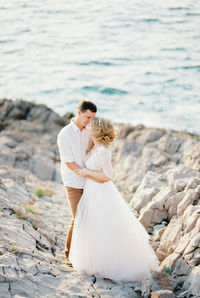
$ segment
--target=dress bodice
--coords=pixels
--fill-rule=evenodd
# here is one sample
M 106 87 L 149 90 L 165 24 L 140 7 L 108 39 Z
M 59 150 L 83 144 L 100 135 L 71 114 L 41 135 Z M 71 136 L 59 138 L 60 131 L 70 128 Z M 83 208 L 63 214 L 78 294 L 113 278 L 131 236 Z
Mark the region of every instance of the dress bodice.
M 100 154 L 104 148 L 101 147 L 103 146 L 100 146 L 93 150 L 94 151 L 89 152 L 88 156 L 86 156 L 86 167 L 91 170 L 100 172 L 102 168 L 100 157 Z
M 94 171 L 99 172 L 103 171 L 108 177 L 112 177 L 112 172 L 111 157 L 111 153 L 110 149 L 109 149 L 104 146 L 100 146 L 98 147 L 90 152 L 89 151 L 88 157 L 86 154 L 86 159 L 85 163 L 87 168 Z

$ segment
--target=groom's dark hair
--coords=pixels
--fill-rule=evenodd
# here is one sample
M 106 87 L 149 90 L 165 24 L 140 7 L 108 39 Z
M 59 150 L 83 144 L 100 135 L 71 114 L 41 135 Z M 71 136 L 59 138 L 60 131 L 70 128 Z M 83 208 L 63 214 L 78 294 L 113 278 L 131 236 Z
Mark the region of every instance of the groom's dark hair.
M 82 112 L 86 112 L 84 111 L 90 110 L 90 111 L 95 113 L 97 112 L 97 108 L 95 104 L 93 102 L 85 100 L 84 98 L 83 100 L 81 100 L 78 106 L 78 109 L 82 110 L 80 111 Z

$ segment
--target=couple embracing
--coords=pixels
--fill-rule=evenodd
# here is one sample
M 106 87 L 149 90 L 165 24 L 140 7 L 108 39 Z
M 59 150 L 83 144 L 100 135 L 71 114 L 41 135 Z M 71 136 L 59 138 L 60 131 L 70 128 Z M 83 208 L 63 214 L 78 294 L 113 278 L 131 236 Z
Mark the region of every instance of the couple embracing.
M 151 272 L 157 269 L 159 262 L 152 248 L 149 243 L 149 235 L 134 215 L 112 181 L 112 174 L 111 153 L 109 146 L 115 138 L 115 130 L 111 121 L 102 117 L 96 117 L 97 108 L 95 104 L 90 101 L 82 100 L 79 104 L 75 118 L 59 132 L 57 143 L 59 148 L 61 163 L 61 173 L 64 185 L 72 211 L 73 219 L 69 228 L 65 248 L 65 259 L 67 264 L 71 264 L 80 273 L 84 273 L 101 278 L 107 278 L 117 282 L 123 281 L 125 282 L 140 281 L 145 278 Z

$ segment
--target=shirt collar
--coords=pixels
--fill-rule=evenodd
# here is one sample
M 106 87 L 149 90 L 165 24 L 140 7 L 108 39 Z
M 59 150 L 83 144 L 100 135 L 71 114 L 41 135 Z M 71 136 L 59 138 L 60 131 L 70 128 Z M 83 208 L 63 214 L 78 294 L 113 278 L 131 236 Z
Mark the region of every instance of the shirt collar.
M 80 131 L 81 132 L 85 129 L 85 126 L 82 130 L 82 131 L 81 131 L 75 123 L 74 118 L 72 118 L 71 121 L 72 129 L 73 127 L 74 131 Z

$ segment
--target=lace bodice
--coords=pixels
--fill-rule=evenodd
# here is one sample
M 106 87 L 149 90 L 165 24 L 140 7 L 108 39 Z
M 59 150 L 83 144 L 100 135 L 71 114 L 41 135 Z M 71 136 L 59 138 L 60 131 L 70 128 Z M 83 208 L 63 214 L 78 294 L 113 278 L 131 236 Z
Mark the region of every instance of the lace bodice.
M 106 176 L 110 178 L 112 178 L 112 172 L 111 155 L 111 151 L 105 147 L 104 146 L 100 146 L 93 150 L 94 151 L 89 152 L 88 156 L 86 156 L 86 160 L 85 163 L 87 168 L 91 170 L 99 172 L 103 171 Z

